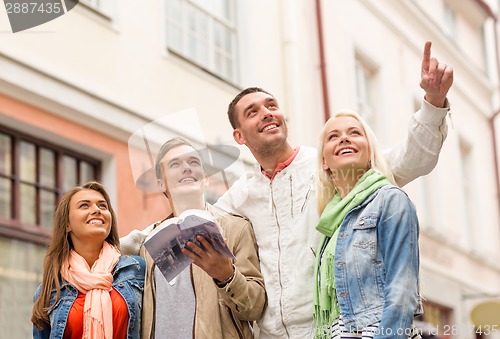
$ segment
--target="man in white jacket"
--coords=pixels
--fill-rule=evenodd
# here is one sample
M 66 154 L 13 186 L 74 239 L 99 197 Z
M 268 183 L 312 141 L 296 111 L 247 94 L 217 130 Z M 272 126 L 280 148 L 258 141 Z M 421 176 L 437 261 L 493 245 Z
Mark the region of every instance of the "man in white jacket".
M 241 91 L 228 106 L 228 117 L 233 128 L 233 136 L 236 142 L 247 146 L 258 163 L 254 170 L 243 175 L 219 200 L 216 205 L 220 208 L 248 217 L 254 227 L 268 299 L 268 304 L 263 316 L 259 322 L 260 338 L 311 338 L 314 333 L 312 316 L 313 312 L 314 260 L 319 233 L 314 229 L 318 222 L 317 199 L 315 185 L 317 150 L 303 146 L 293 148 L 287 140 L 288 135 L 286 122 L 275 97 L 261 88 L 252 87 Z M 431 42 L 425 44 L 420 87 L 426 92 L 421 109 L 414 114 L 410 123 L 407 139 L 386 153 L 397 183 L 402 186 L 420 176 L 427 174 L 435 167 L 447 130 L 445 118 L 450 109 L 446 97 L 453 81 L 453 68 L 439 62 L 430 55 Z

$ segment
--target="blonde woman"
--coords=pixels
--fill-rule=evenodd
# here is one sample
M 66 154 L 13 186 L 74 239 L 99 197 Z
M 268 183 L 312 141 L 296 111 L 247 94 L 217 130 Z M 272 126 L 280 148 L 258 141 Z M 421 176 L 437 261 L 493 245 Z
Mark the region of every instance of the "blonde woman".
M 406 194 L 394 184 L 394 179 L 389 167 L 381 155 L 375 137 L 370 129 L 355 112 L 340 112 L 327 121 L 320 136 L 319 155 L 319 208 L 321 215 L 316 229 L 322 234 L 318 248 L 315 275 L 314 319 L 317 338 L 384 338 L 388 337 L 403 338 L 419 338 L 412 325 L 414 315 L 419 313 L 419 276 L 418 221 L 414 206 Z

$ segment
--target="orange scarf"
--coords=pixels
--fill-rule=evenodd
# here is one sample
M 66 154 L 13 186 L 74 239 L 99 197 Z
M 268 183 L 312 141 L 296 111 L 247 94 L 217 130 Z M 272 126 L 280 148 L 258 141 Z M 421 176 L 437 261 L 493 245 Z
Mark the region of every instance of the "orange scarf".
M 98 258 L 91 269 L 85 259 L 73 250 L 71 250 L 69 257 L 61 270 L 62 277 L 72 285 L 77 288 L 80 293 L 86 294 L 84 306 L 83 339 L 87 338 L 98 339 L 113 339 L 112 303 L 109 292 L 112 288 L 113 277 L 111 273 L 119 259 L 120 253 L 116 248 L 105 241 Z

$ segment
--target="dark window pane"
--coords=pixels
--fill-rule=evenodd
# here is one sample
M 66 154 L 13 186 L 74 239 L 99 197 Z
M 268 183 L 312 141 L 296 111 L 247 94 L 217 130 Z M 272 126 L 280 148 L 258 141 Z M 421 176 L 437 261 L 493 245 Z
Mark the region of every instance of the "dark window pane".
M 11 139 L 8 135 L 2 134 L 0 134 L 0 174 L 9 175 L 11 174 L 12 164 L 11 143 Z
M 55 188 L 56 184 L 56 174 L 55 157 L 55 153 L 50 150 L 41 148 L 40 153 L 40 184 L 46 187 Z
M 77 163 L 75 158 L 68 156 L 64 156 L 63 159 L 63 191 L 65 192 L 77 185 Z
M 82 161 L 80 163 L 80 184 L 83 184 L 89 181 L 91 181 L 96 180 L 94 167 L 90 164 L 88 162 Z
M 26 142 L 21 140 L 20 145 L 20 179 L 29 182 L 34 183 L 36 178 L 35 173 L 36 169 L 35 154 L 35 146 L 31 143 Z
M 11 193 L 12 186 L 10 180 L 4 178 L 0 178 L 0 217 L 7 219 L 13 218 L 12 217 L 11 212 L 12 208 Z
M 36 195 L 35 186 L 24 184 L 20 184 L 20 219 L 21 223 L 25 224 L 34 225 L 36 224 Z
M 53 215 L 55 210 L 56 200 L 56 194 L 52 192 L 48 191 L 40 190 L 40 198 L 41 220 L 41 225 L 42 227 L 50 229 L 52 226 Z

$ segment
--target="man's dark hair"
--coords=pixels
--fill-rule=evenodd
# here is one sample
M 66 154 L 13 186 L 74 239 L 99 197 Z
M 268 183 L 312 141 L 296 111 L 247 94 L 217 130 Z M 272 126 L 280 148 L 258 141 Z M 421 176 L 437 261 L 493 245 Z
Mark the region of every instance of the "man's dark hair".
M 236 110 L 236 106 L 240 99 L 246 95 L 252 93 L 260 92 L 265 93 L 273 97 L 274 99 L 274 96 L 270 93 L 263 89 L 258 87 L 250 87 L 243 90 L 238 94 L 235 96 L 233 100 L 229 103 L 227 114 L 228 112 L 228 118 L 231 125 L 233 129 L 235 129 L 240 126 L 239 125 L 238 116 Z

